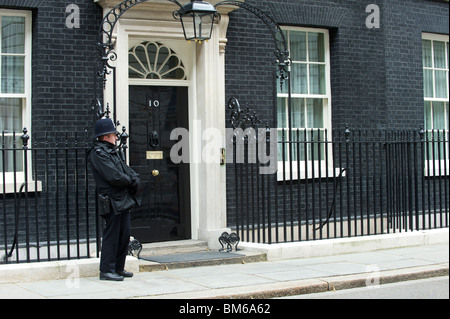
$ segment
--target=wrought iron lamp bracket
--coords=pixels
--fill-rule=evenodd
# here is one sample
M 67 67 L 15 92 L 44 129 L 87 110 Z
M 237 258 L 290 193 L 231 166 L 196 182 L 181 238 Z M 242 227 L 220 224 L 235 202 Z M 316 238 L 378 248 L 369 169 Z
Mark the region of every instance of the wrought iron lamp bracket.
M 114 63 L 117 59 L 117 54 L 115 51 L 115 45 L 113 37 L 113 32 L 117 23 L 123 14 L 133 7 L 149 0 L 124 0 L 109 11 L 104 17 L 101 23 L 100 29 L 97 36 L 97 44 L 96 55 L 97 53 L 99 63 L 96 67 L 96 77 L 101 80 L 103 89 L 106 88 L 107 76 L 111 74 L 111 70 L 115 68 Z M 92 104 L 92 108 L 98 117 L 103 111 L 103 106 L 101 100 L 98 96 L 96 91 L 94 100 Z M 180 8 L 183 6 L 176 0 L 166 0 L 175 4 Z M 97 84 L 95 88 L 97 91 Z
M 281 28 L 277 22 L 269 15 L 260 9 L 241 1 L 226 0 L 220 2 L 215 5 L 215 7 L 226 5 L 236 6 L 244 9 L 252 13 L 260 19 L 266 25 L 272 36 L 274 41 L 275 47 L 274 54 L 276 59 L 274 63 L 278 68 L 276 76 L 280 81 L 281 88 L 282 90 L 285 81 L 289 79 L 290 73 L 289 67 L 291 64 L 290 52 L 289 54 L 286 38 Z
M 109 59 L 110 61 L 109 53 L 114 50 L 113 35 L 113 31 L 118 21 L 124 13 L 133 7 L 149 0 L 124 0 L 109 11 L 104 17 L 101 24 L 100 31 L 98 35 L 97 44 L 99 51 L 102 52 L 102 59 L 106 64 Z M 176 0 L 166 0 L 177 5 L 182 9 L 182 5 Z
M 232 110 L 230 120 L 230 122 L 234 130 L 235 129 L 240 128 L 244 130 L 251 128 L 256 129 L 257 125 L 263 123 L 258 117 L 257 111 L 252 111 L 248 103 L 246 105 L 246 109 L 241 108 L 240 104 L 237 98 L 233 97 L 228 101 L 228 108 Z

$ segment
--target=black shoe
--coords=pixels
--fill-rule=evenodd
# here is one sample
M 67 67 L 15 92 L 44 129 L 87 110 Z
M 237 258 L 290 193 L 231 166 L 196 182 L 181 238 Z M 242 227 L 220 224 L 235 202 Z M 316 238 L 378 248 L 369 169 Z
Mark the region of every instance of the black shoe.
M 100 280 L 120 281 L 122 281 L 124 280 L 124 277 L 116 273 L 106 273 L 100 272 Z
M 118 275 L 125 277 L 129 277 L 127 278 L 133 277 L 133 273 L 132 272 L 128 272 L 124 270 L 122 271 L 118 271 L 118 273 L 117 271 Z

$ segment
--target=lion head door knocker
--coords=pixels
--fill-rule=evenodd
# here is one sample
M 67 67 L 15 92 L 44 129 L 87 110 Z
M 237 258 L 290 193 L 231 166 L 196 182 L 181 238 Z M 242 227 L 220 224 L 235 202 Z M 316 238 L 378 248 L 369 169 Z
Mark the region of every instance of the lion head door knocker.
M 153 131 L 148 134 L 148 143 L 151 148 L 155 148 L 159 146 L 160 145 L 159 136 L 158 132 L 157 131 Z

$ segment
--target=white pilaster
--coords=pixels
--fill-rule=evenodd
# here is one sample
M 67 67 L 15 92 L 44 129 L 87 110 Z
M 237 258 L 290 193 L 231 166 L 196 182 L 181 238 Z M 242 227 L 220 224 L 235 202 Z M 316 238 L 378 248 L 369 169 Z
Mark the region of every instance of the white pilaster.
M 225 147 L 225 63 L 223 45 L 223 32 L 224 25 L 214 27 L 212 38 L 206 43 L 198 44 L 197 53 L 197 98 L 198 120 L 202 127 L 202 161 L 198 165 L 199 223 L 198 235 L 200 240 L 206 240 L 212 250 L 220 247 L 218 240 L 223 231 L 231 232 L 227 227 L 226 202 L 226 166 L 220 164 L 221 149 Z M 221 23 L 228 25 L 228 19 L 223 19 Z

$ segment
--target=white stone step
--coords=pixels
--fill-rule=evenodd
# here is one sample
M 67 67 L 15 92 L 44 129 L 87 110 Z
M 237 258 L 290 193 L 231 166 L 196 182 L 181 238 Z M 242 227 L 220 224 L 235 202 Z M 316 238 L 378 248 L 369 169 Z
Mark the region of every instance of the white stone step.
M 208 251 L 208 247 L 207 242 L 196 240 L 183 240 L 179 241 L 174 241 L 143 244 L 143 248 L 139 256 L 148 256 L 165 255 L 186 253 Z

